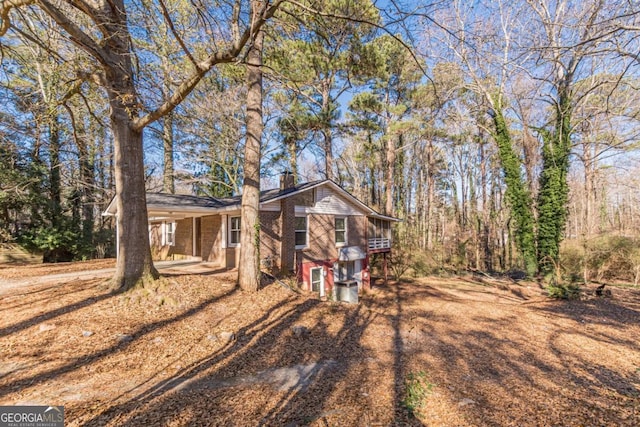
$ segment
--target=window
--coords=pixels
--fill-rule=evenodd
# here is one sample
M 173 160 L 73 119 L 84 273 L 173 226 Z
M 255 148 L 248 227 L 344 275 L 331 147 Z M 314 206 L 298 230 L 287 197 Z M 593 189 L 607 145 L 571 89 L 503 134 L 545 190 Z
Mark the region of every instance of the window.
M 165 245 L 174 246 L 175 244 L 175 223 L 171 222 L 167 222 L 165 223 L 164 232 L 164 243 Z
M 335 219 L 335 242 L 337 246 L 341 246 L 346 244 L 347 238 L 347 223 L 346 218 L 342 217 L 343 218 L 337 217 Z
M 241 219 L 238 215 L 237 217 L 230 217 L 229 222 L 229 245 L 238 245 L 240 242 L 240 231 Z
M 307 219 L 306 215 L 301 217 L 295 217 L 295 244 L 296 248 L 302 248 L 307 246 Z

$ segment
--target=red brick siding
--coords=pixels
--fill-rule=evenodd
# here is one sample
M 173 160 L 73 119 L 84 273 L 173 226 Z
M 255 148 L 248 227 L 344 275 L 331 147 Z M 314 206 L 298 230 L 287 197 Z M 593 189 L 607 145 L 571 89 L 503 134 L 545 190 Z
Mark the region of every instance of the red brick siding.
M 280 269 L 281 263 L 282 237 L 281 216 L 281 212 L 261 211 L 260 216 L 261 229 L 260 238 L 260 256 L 263 267 L 275 271 Z
M 203 261 L 214 262 L 222 264 L 223 259 L 221 245 L 221 215 L 213 215 L 211 216 L 206 216 L 201 218 L 201 249 Z
M 193 218 L 187 218 L 185 219 L 176 221 L 175 234 L 174 240 L 175 244 L 169 248 L 169 255 L 178 255 L 191 256 L 193 252 Z

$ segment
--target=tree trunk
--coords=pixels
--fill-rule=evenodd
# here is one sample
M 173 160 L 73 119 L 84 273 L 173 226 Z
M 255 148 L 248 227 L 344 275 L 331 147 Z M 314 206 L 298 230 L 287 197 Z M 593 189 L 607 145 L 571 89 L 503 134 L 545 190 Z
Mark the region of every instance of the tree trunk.
M 394 183 L 394 175 L 396 159 L 396 146 L 394 137 L 387 132 L 386 162 L 385 185 L 385 215 L 393 215 L 394 201 L 393 197 L 394 195 L 393 191 Z
M 164 117 L 163 124 L 163 151 L 164 155 L 163 170 L 163 191 L 167 193 L 173 194 L 175 193 L 174 172 L 174 143 L 173 120 L 173 113 L 171 112 Z
M 427 181 L 428 187 L 427 200 L 426 223 L 427 230 L 426 247 L 429 251 L 433 250 L 434 245 L 433 242 L 434 228 L 435 224 L 434 217 L 435 187 L 436 180 L 435 175 L 436 175 L 433 142 L 431 137 L 428 142 L 427 161 L 427 165 L 428 169 L 427 174 Z
M 118 253 L 116 268 L 112 289 L 119 291 L 124 291 L 145 282 L 159 277 L 152 261 L 148 233 L 148 219 L 146 203 L 142 133 L 134 131 L 130 126 L 130 121 L 124 108 L 113 108 L 117 101 L 111 103 L 113 110 L 111 118 L 114 135 L 115 176 L 117 217 Z
M 60 148 L 60 133 L 58 127 L 58 117 L 56 116 L 51 119 L 49 126 L 49 146 L 50 168 L 50 191 L 52 215 L 51 220 L 53 227 L 60 227 L 61 214 L 62 212 L 61 205 L 61 199 Z
M 243 192 L 241 210 L 241 237 L 238 282 L 242 289 L 248 291 L 258 291 L 260 283 L 260 222 L 259 213 L 261 141 L 263 131 L 262 110 L 262 47 L 264 35 L 261 30 L 257 35 L 254 43 L 247 54 L 247 71 L 246 80 L 248 88 L 246 110 L 246 127 L 247 131 L 245 149 Z M 258 2 L 254 0 L 253 5 L 254 11 L 258 6 Z
M 522 255 L 526 272 L 530 276 L 534 275 L 538 268 L 536 256 L 533 207 L 531 196 L 523 180 L 521 172 L 521 162 L 513 149 L 510 134 L 500 105 L 498 104 L 494 110 L 493 118 L 495 127 L 495 137 L 506 185 L 506 197 L 511 209 L 511 216 L 515 220 L 514 229 L 515 242 Z
M 110 106 L 110 118 L 114 141 L 115 182 L 116 194 L 115 199 L 117 211 L 118 254 L 112 290 L 124 291 L 160 277 L 153 265 L 150 249 L 145 187 L 143 139 L 142 130 L 134 130 L 133 121 L 139 110 L 138 97 L 134 86 L 133 69 L 127 32 L 120 31 L 107 41 L 113 60 L 105 69 L 105 80 Z M 119 8 L 118 21 L 125 25 L 124 4 L 116 0 L 113 8 Z
M 333 165 L 334 161 L 333 156 L 332 125 L 331 113 L 332 104 L 331 106 L 330 91 L 331 83 L 327 81 L 323 82 L 322 99 L 322 118 L 323 122 L 322 125 L 323 131 L 322 129 L 325 157 L 325 178 L 330 180 L 334 179 L 333 172 Z
M 82 242 L 85 250 L 93 250 L 94 207 L 94 203 L 95 173 L 95 149 L 90 152 L 88 142 L 89 136 L 83 120 L 73 120 L 76 136 L 75 141 L 78 151 L 79 158 L 78 159 L 80 174 L 81 177 L 78 190 L 80 194 L 82 215 L 81 216 Z
M 567 176 L 569 168 L 569 158 L 571 147 L 571 122 L 572 114 L 571 93 L 569 86 L 571 80 L 569 76 L 565 81 L 558 85 L 558 99 L 556 107 L 554 129 L 543 134 L 543 165 L 540 177 L 540 189 L 538 197 L 538 260 L 540 272 L 549 273 L 556 271 L 560 253 L 560 244 L 562 240 L 567 218 L 568 190 Z

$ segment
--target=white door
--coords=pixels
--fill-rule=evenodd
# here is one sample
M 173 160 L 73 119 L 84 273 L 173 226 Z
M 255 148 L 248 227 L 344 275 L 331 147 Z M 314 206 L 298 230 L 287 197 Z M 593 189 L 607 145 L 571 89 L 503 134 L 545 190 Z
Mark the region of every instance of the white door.
M 317 268 L 311 268 L 310 272 L 311 278 L 311 289 L 315 292 L 319 292 L 320 297 L 325 296 L 325 288 L 324 284 L 323 267 Z

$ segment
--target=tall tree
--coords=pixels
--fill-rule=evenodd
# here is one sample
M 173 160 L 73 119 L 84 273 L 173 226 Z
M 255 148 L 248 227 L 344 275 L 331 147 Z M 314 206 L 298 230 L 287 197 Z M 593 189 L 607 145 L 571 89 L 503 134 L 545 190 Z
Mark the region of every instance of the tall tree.
M 531 49 L 536 53 L 534 59 L 544 73 L 541 78 L 549 90 L 548 100 L 552 110 L 551 117 L 539 130 L 543 143 L 539 193 L 537 202 L 538 218 L 538 261 L 541 272 L 549 273 L 559 264 L 560 244 L 564 236 L 567 214 L 569 188 L 567 178 L 569 169 L 573 135 L 575 130 L 574 111 L 585 96 L 598 87 L 598 83 L 583 91 L 580 97 L 576 91 L 576 84 L 585 74 L 604 66 L 604 61 L 613 61 L 601 47 L 620 35 L 621 22 L 633 19 L 636 14 L 632 12 L 623 4 L 612 4 L 599 0 L 577 3 L 566 0 L 553 0 L 537 1 L 527 0 L 539 30 L 533 38 Z M 624 73 L 628 67 L 623 63 L 618 63 L 617 72 Z
M 522 158 L 513 140 L 505 111 L 508 107 L 505 100 L 509 79 L 518 69 L 518 63 L 513 59 L 518 56 L 513 52 L 520 28 L 519 21 L 522 17 L 522 7 L 518 4 L 509 5 L 505 2 L 471 4 L 456 0 L 453 10 L 442 17 L 447 27 L 443 40 L 468 77 L 468 87 L 480 95 L 483 101 L 479 107 L 488 110 L 493 126 L 489 130 L 496 144 L 506 185 L 506 196 L 511 208 L 511 215 L 515 223 L 515 233 L 517 245 L 522 255 L 524 267 L 529 275 L 533 275 L 537 270 L 535 223 L 532 198 L 522 173 Z M 497 19 L 484 20 L 478 18 L 489 15 Z
M 370 24 L 379 22 L 379 11 L 370 0 L 312 0 L 293 4 L 281 12 L 291 18 L 281 20 L 287 39 L 271 51 L 270 59 L 277 78 L 285 84 L 286 89 L 305 109 L 304 115 L 297 114 L 298 123 L 303 124 L 305 133 L 314 133 L 317 137 L 319 151 L 324 159 L 323 171 L 326 179 L 334 179 L 334 144 L 338 131 L 339 107 L 339 98 L 352 87 L 352 81 L 370 72 L 369 55 L 366 43 L 375 33 L 375 28 Z
M 260 219 L 259 215 L 261 144 L 263 129 L 262 104 L 263 100 L 262 89 L 262 54 L 264 35 L 263 31 L 259 30 L 247 55 L 247 62 L 246 81 L 247 85 L 245 153 L 243 171 L 244 176 L 241 209 L 241 226 L 238 283 L 243 290 L 257 291 L 260 284 Z M 252 8 L 255 16 L 259 16 L 261 0 L 253 0 Z
M 137 85 L 138 81 L 134 64 L 134 52 L 131 16 L 129 12 L 132 6 L 121 0 L 77 3 L 71 0 L 53 3 L 47 0 L 1 0 L 0 5 L 0 38 L 11 29 L 11 19 L 19 19 L 19 14 L 12 14 L 12 9 L 28 6 L 35 6 L 44 12 L 62 29 L 68 40 L 76 45 L 98 64 L 99 68 L 90 73 L 94 80 L 104 88 L 111 111 L 110 122 L 114 140 L 115 176 L 119 253 L 113 284 L 114 289 L 123 290 L 159 276 L 152 262 L 148 236 L 144 167 L 143 130 L 152 123 L 170 113 L 184 100 L 203 77 L 216 65 L 234 61 L 253 40 L 261 27 L 275 12 L 283 0 L 265 1 L 255 19 L 243 20 L 242 10 L 246 3 L 239 0 L 228 6 L 206 10 L 200 5 L 195 5 L 194 15 L 211 17 L 204 22 L 219 22 L 219 18 L 230 16 L 227 26 L 202 32 L 217 36 L 221 34 L 229 35 L 222 44 L 214 44 L 208 49 L 197 49 L 193 46 L 189 47 L 182 31 L 176 29 L 171 33 L 181 47 L 190 69 L 184 73 L 181 82 L 167 100 L 155 107 L 143 109 L 144 93 Z M 151 5 L 140 5 L 150 13 L 160 14 L 169 22 L 173 21 L 162 0 L 160 10 L 151 9 Z

